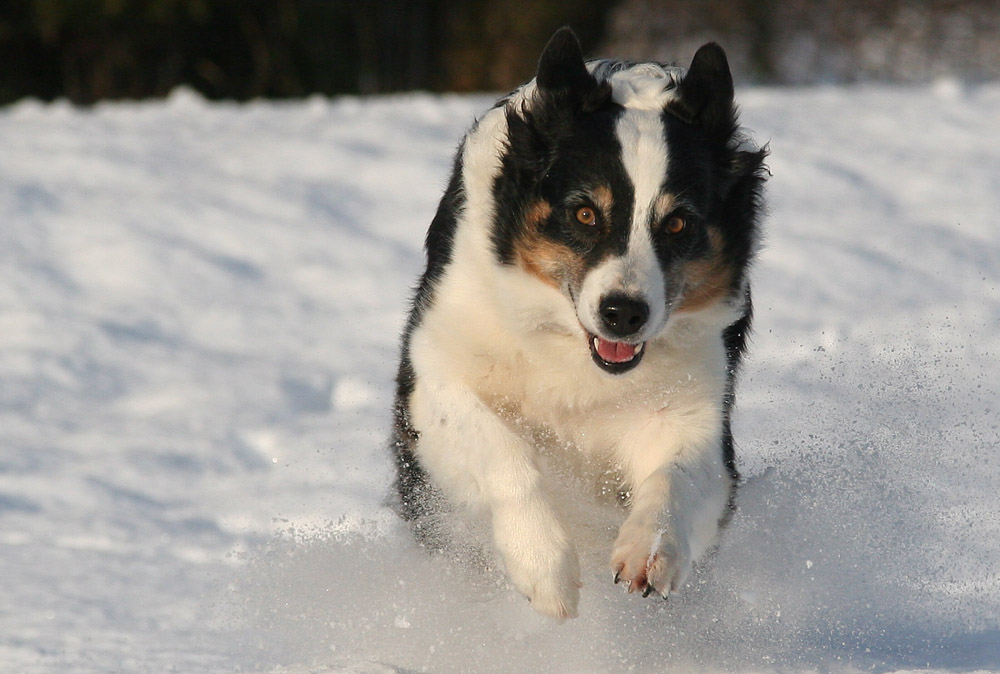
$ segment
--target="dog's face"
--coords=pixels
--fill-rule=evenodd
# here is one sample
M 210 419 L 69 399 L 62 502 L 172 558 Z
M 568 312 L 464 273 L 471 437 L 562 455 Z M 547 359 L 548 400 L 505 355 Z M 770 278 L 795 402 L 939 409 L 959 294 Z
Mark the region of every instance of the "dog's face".
M 555 34 L 542 56 L 534 87 L 520 106 L 508 104 L 508 147 L 495 188 L 498 209 L 493 241 L 500 261 L 517 266 L 557 290 L 572 304 L 596 365 L 616 375 L 639 366 L 647 342 L 663 332 L 671 316 L 741 297 L 745 267 L 751 257 L 763 154 L 738 149 L 731 77 L 723 51 L 713 44 L 699 50 L 686 76 L 679 80 L 663 69 L 617 65 L 617 72 L 596 77 L 585 65 L 576 38 L 567 30 Z

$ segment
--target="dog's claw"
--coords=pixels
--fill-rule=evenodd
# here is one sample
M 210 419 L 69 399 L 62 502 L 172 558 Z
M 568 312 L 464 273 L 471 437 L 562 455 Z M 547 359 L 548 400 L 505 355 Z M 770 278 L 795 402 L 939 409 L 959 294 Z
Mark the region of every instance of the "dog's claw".
M 645 589 L 643 590 L 642 597 L 645 598 L 649 596 L 654 590 L 654 589 L 652 585 L 653 584 L 647 583 Z
M 621 571 L 616 571 L 613 578 L 613 583 L 617 585 L 620 581 L 620 577 Z

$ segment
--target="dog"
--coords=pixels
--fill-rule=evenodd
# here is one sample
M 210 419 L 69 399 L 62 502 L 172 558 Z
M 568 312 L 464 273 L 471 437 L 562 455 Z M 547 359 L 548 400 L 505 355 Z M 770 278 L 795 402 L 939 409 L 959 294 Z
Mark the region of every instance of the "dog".
M 767 150 L 753 144 L 738 123 L 732 77 L 724 50 L 712 42 L 698 49 L 689 68 L 615 60 L 585 61 L 574 33 L 565 27 L 554 34 L 541 55 L 535 78 L 500 100 L 471 127 L 456 153 L 452 175 L 425 238 L 426 262 L 403 334 L 394 411 L 395 502 L 423 543 L 442 548 L 464 522 L 482 522 L 510 580 L 539 613 L 561 620 L 577 615 L 580 587 L 579 535 L 587 526 L 572 522 L 573 503 L 590 502 L 613 513 L 617 533 L 610 547 L 610 575 L 630 592 L 666 597 L 681 588 L 693 562 L 711 547 L 732 509 L 738 474 L 730 425 L 735 381 L 751 325 L 752 310 L 748 271 L 758 246 Z

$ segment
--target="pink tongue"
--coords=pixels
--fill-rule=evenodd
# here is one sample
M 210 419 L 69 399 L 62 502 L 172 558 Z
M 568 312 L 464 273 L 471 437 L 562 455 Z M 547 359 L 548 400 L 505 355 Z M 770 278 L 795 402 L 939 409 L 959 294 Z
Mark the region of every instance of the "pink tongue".
M 610 363 L 618 363 L 630 361 L 635 357 L 637 346 L 620 342 L 612 342 L 604 340 L 599 337 L 597 339 L 597 352 L 601 358 Z

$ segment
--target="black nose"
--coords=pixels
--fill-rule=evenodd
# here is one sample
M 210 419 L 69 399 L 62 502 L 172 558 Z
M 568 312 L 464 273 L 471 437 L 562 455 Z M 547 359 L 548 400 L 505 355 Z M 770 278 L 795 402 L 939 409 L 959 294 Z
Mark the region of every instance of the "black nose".
M 604 298 L 600 306 L 600 315 L 604 328 L 612 335 L 619 337 L 626 337 L 631 336 L 640 331 L 647 321 L 649 316 L 649 307 L 644 301 L 638 300 L 622 295 L 611 295 Z

